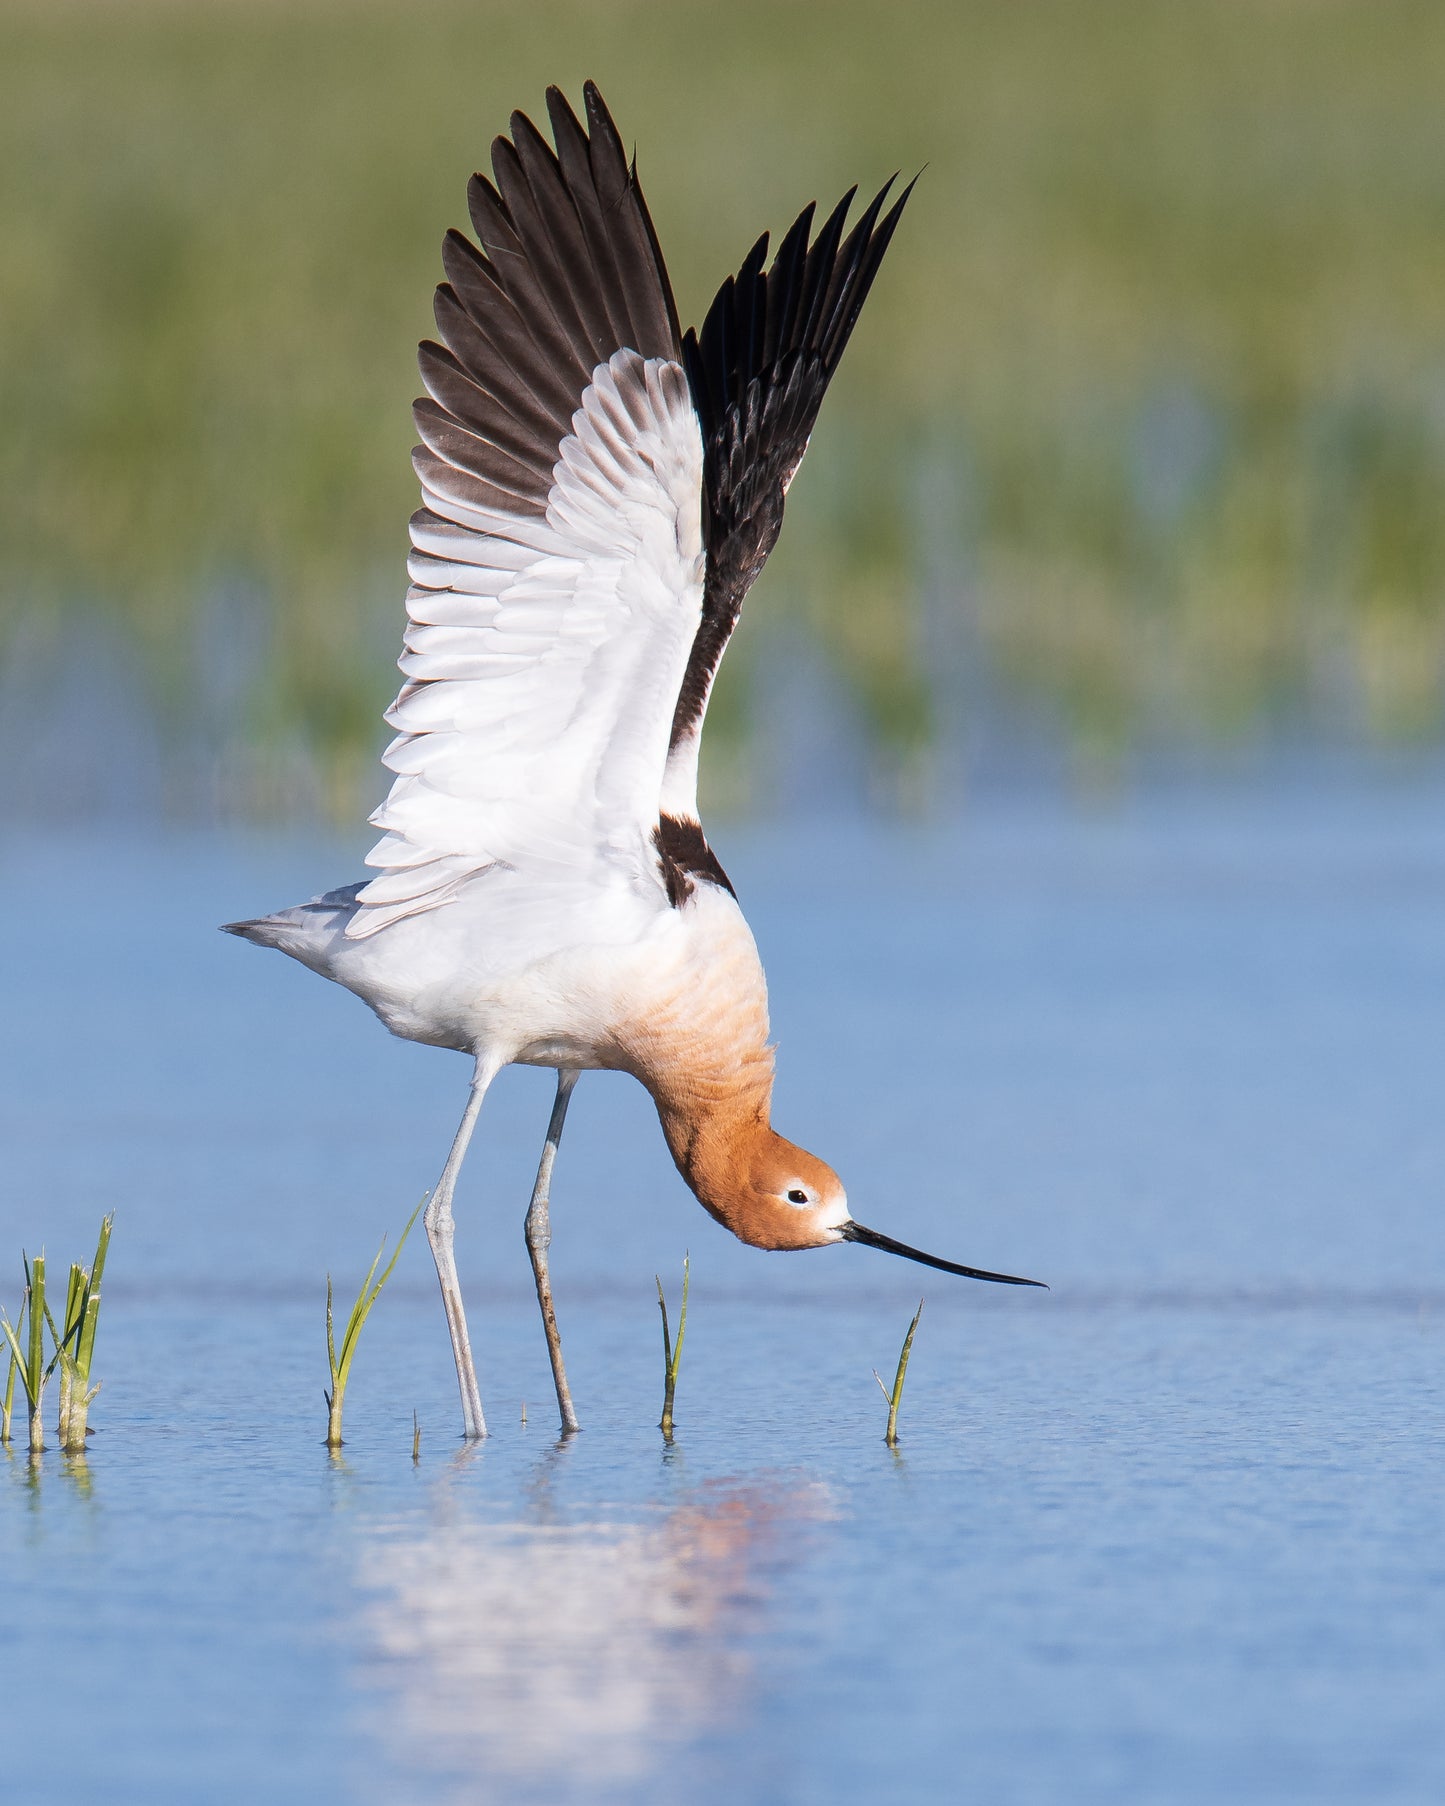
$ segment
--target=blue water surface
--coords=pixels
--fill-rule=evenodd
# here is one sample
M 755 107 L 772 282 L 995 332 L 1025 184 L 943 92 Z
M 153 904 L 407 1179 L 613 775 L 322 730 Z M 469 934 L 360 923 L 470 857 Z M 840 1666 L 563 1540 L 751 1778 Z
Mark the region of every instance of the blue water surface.
M 926 831 L 844 821 L 719 835 L 769 967 L 780 1052 L 777 1125 L 836 1164 L 862 1221 L 955 1258 L 1049 1279 L 1050 1293 L 980 1287 L 857 1248 L 768 1257 L 734 1244 L 686 1195 L 634 1083 L 590 1074 L 579 1088 L 554 1184 L 554 1281 L 583 1434 L 559 1444 L 520 1227 L 551 1096 L 546 1074 L 507 1072 L 488 1101 L 458 1199 L 459 1252 L 493 1437 L 464 1448 L 440 1305 L 419 1229 L 364 1334 L 339 1457 L 323 1448 L 325 1274 L 347 1295 L 437 1172 L 466 1093 L 462 1059 L 392 1041 L 353 998 L 213 927 L 357 875 L 356 848 L 151 833 L 30 839 L 7 862 L 0 1303 L 18 1304 L 20 1248 L 46 1245 L 52 1270 L 89 1253 L 101 1212 L 115 1209 L 89 1456 L 0 1457 L 0 1684 L 11 1799 L 55 1797 L 21 1749 L 47 1751 L 71 1796 L 93 1802 L 868 1802 L 1425 1802 L 1445 1797 L 1444 1230 L 1445 790 L 1423 784 L 1316 794 L 1158 796 L 1103 815 L 1002 802 Z M 685 1250 L 694 1275 L 674 1444 L 659 1437 L 661 1342 L 653 1273 L 677 1296 Z M 894 1452 L 871 1368 L 891 1368 L 919 1293 L 927 1294 Z

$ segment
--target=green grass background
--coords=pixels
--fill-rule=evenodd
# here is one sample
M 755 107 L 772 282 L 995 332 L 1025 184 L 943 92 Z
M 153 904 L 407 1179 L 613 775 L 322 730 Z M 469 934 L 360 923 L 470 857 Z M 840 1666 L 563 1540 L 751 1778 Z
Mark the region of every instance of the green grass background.
M 341 807 L 366 788 L 400 629 L 415 341 L 428 331 L 441 233 L 464 218 L 464 182 L 514 105 L 538 113 L 545 83 L 598 79 L 638 157 L 685 317 L 695 318 L 763 225 L 782 230 L 803 202 L 927 166 L 789 501 L 789 520 L 721 689 L 709 774 L 715 794 L 736 794 L 768 635 L 809 633 L 864 711 L 886 763 L 906 772 L 953 701 L 931 647 L 954 626 L 995 681 L 1059 723 L 1086 772 L 1160 736 L 1230 746 L 1302 719 L 1368 739 L 1430 741 L 1439 731 L 1445 646 L 1445 7 L 1405 0 L 837 0 L 344 4 L 337 0 L 5 0 L 0 13 L 0 658 L 32 668 L 94 623 L 134 648 L 162 718 L 196 708 L 196 638 L 217 594 L 262 647 L 238 705 L 247 746 L 302 745 Z M 258 779 L 255 806 L 286 806 Z

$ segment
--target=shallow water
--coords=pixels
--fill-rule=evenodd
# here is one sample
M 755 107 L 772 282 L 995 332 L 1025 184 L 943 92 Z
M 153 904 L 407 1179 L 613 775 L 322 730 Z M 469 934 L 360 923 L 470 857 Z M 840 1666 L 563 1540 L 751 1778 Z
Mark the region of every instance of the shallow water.
M 519 1228 L 550 1097 L 545 1074 L 506 1073 L 488 1103 L 459 1199 L 459 1252 L 494 1436 L 461 1449 L 445 1331 L 419 1232 L 366 1331 L 350 1389 L 343 1456 L 324 1450 L 324 1274 L 345 1294 L 436 1173 L 466 1090 L 462 1060 L 390 1041 L 353 999 L 211 927 L 353 875 L 356 853 L 291 843 L 148 837 L 35 842 L 5 872 L 8 1046 L 0 1299 L 15 1309 L 19 1246 L 47 1243 L 53 1269 L 89 1252 L 101 1210 L 116 1209 L 89 1457 L 0 1460 L 0 1677 L 13 1766 L 20 1726 L 86 1801 L 709 1801 L 1428 1801 L 1445 1792 L 1444 1229 L 1440 1048 L 1445 979 L 1445 793 L 1421 787 L 1326 797 L 1168 797 L 1092 820 L 1025 804 L 978 811 L 962 828 L 907 834 L 854 823 L 720 836 L 769 965 L 780 1054 L 778 1125 L 839 1166 L 861 1219 L 949 1256 L 1050 1279 L 1050 1294 L 977 1287 L 857 1249 L 768 1258 L 736 1246 L 686 1198 L 638 1088 L 608 1075 L 580 1085 L 554 1188 L 554 1279 L 584 1434 L 559 1446 Z M 672 1449 L 656 1433 L 661 1358 L 653 1272 L 676 1294 L 684 1248 L 693 1256 L 692 1304 Z M 927 1293 L 894 1455 L 870 1368 L 890 1369 L 919 1291 Z

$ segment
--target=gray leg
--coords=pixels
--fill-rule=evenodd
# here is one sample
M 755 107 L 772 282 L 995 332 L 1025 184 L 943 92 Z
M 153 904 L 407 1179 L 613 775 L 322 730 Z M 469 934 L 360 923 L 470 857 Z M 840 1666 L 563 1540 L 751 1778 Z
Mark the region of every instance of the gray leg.
M 465 1438 L 476 1439 L 487 1435 L 453 1253 L 454 1225 L 451 1205 L 455 1185 L 484 1096 L 497 1069 L 477 1057 L 468 1102 L 445 1167 L 424 1213 L 423 1221 L 438 1272 L 461 1395 Z
M 525 1221 L 525 1238 L 532 1264 L 564 1434 L 580 1428 L 569 1392 L 551 1292 L 547 1251 L 550 1245 L 549 1191 L 552 1171 L 572 1091 L 579 1076 L 577 1070 L 559 1069 L 557 1092 L 531 1201 Z

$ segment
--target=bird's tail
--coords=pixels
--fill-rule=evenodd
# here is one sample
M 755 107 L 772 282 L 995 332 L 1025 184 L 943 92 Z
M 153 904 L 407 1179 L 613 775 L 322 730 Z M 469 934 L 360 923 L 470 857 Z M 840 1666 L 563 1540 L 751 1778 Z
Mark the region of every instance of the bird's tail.
M 222 931 L 280 951 L 313 966 L 356 913 L 358 895 L 364 883 L 356 883 L 327 892 L 308 902 L 263 917 L 222 924 Z

